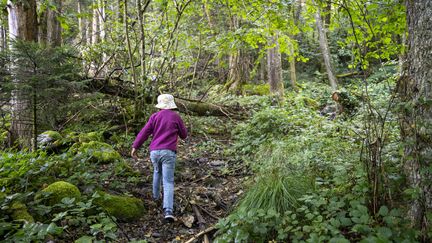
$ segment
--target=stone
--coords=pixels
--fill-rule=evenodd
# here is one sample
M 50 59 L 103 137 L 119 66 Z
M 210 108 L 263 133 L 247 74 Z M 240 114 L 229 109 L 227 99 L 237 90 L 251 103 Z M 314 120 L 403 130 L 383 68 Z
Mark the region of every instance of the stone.
M 112 216 L 120 220 L 127 221 L 133 221 L 139 219 L 144 213 L 144 207 L 143 202 L 139 199 L 134 197 L 113 195 L 103 192 L 96 192 L 99 196 L 94 200 L 95 204 L 101 207 L 105 210 Z
M 81 195 L 81 194 L 78 188 L 74 185 L 70 183 L 63 181 L 57 181 L 57 182 L 50 184 L 50 185 L 41 191 L 46 192 L 52 193 L 51 194 L 48 198 L 48 203 L 49 205 L 53 205 L 61 202 L 62 199 L 67 197 L 70 198 L 74 198 L 78 200 L 80 199 Z

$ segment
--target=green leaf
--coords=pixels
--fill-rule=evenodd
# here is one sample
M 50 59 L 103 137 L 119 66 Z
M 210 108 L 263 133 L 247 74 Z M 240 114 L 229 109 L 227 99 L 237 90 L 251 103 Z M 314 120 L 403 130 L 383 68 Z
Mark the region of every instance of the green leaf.
M 387 207 L 387 206 L 384 205 L 383 207 L 382 205 L 378 212 L 379 215 L 383 216 L 387 216 L 389 211 Z

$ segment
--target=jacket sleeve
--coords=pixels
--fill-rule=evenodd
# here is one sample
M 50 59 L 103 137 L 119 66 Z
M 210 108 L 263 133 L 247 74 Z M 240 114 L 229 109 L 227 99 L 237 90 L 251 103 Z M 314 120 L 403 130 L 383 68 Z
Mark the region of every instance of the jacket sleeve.
M 188 135 L 187 130 L 182 120 L 179 115 L 178 120 L 178 125 L 179 137 L 182 139 L 186 139 Z
M 154 116 L 152 115 L 149 120 L 139 133 L 133 143 L 132 147 L 136 149 L 137 149 L 142 146 L 142 145 L 149 137 L 153 132 L 153 126 L 154 128 L 153 121 L 154 120 L 153 118 Z

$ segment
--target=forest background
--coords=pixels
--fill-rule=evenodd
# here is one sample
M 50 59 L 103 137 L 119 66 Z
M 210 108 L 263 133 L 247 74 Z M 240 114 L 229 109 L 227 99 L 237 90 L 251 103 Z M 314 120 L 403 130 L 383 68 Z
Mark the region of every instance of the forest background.
M 224 205 L 217 213 L 205 208 L 196 193 L 181 196 L 188 203 L 178 212 L 189 231 L 185 234 L 177 222 L 174 233 L 161 236 L 166 241 L 183 241 L 201 231 L 204 239 L 210 237 L 219 242 L 245 241 L 374 242 L 427 242 L 431 239 L 432 197 L 431 136 L 432 26 L 430 1 L 367 0 L 270 0 L 201 0 L 121 0 L 115 1 L 93 0 L 66 1 L 56 0 L 1 0 L 0 5 L 0 138 L 2 149 L 0 156 L 0 236 L 7 241 L 55 240 L 60 242 L 123 241 L 156 241 L 153 234 L 128 232 L 128 221 L 140 226 L 150 225 L 148 197 L 127 189 L 150 182 L 136 167 L 128 155 L 133 138 L 153 111 L 156 98 L 161 93 L 172 93 L 192 135 L 190 140 L 179 145 L 188 152 L 180 159 L 182 182 L 200 183 L 209 190 L 215 185 L 208 178 L 220 180 L 242 179 L 236 186 L 235 197 L 219 195 L 214 207 Z M 187 167 L 196 168 L 209 157 L 208 170 L 205 179 L 187 179 Z M 201 211 L 207 212 L 209 226 L 197 214 L 188 225 L 187 212 L 195 212 L 201 202 Z

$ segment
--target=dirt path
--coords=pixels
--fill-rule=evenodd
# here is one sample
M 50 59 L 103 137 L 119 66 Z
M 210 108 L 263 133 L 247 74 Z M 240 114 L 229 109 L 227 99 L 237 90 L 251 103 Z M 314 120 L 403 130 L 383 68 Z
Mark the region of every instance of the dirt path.
M 121 240 L 134 239 L 144 239 L 150 242 L 185 242 L 204 229 L 215 225 L 219 218 L 226 216 L 234 203 L 243 192 L 241 186 L 244 175 L 243 166 L 232 158 L 222 157 L 223 150 L 230 145 L 229 140 L 220 139 L 224 145 L 218 153 L 202 151 L 195 153 L 197 147 L 210 137 L 202 138 L 193 137 L 187 144 L 180 144 L 176 163 L 175 182 L 175 210 L 176 222 L 168 224 L 163 221 L 163 214 L 161 202 L 152 201 L 152 168 L 148 158 L 142 159 L 133 166 L 142 173 L 142 181 L 127 188 L 133 195 L 142 199 L 146 206 L 146 215 L 136 222 L 120 223 Z M 204 222 L 200 225 L 197 214 L 201 214 Z M 214 230 L 208 234 L 211 239 Z

